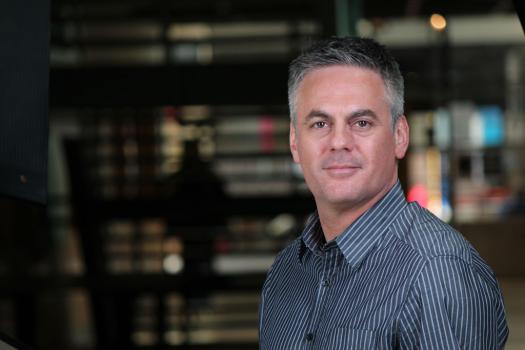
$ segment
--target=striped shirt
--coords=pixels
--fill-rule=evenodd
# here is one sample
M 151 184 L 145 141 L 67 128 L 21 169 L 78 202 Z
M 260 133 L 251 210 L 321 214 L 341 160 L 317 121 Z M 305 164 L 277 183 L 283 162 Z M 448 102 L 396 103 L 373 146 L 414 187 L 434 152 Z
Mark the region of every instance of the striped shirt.
M 302 235 L 280 253 L 268 273 L 262 292 L 259 319 L 260 350 L 293 349 L 470 349 L 474 350 L 503 349 L 508 333 L 502 297 L 498 284 L 491 270 L 471 245 L 456 231 L 416 203 L 407 203 L 399 182 L 378 202 L 362 215 L 334 240 L 325 244 L 318 217 L 315 213 L 309 218 Z

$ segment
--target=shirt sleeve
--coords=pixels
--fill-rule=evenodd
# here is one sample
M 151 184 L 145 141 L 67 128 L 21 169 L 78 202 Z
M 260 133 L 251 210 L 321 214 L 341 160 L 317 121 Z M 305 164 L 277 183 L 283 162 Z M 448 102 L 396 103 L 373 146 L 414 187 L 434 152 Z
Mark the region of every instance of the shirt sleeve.
M 441 256 L 431 259 L 423 270 L 410 291 L 399 317 L 398 330 L 398 349 L 461 349 L 482 350 L 503 349 L 508 336 L 508 331 L 502 297 L 497 281 L 488 267 L 479 257 L 474 257 L 472 262 L 468 263 L 454 256 Z

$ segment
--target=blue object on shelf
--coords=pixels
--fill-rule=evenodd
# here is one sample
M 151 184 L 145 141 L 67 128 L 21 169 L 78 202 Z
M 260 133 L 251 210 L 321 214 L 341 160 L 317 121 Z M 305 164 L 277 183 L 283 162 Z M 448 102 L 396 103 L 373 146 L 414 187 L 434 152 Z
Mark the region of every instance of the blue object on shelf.
M 502 110 L 499 106 L 492 105 L 490 106 L 485 106 L 479 107 L 478 111 L 482 118 L 483 124 L 483 146 L 498 146 L 503 144 L 504 138 L 504 118 Z

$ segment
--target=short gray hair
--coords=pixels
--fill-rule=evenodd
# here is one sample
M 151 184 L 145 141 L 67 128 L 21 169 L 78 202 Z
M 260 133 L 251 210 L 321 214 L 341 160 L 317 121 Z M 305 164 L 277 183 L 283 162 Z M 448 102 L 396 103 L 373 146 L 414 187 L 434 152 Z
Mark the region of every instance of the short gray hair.
M 296 102 L 296 96 L 299 85 L 306 75 L 313 70 L 325 67 L 339 65 L 346 65 L 369 69 L 379 74 L 382 78 L 385 84 L 386 93 L 389 100 L 393 128 L 404 111 L 404 81 L 397 62 L 386 48 L 374 40 L 369 38 L 348 37 L 344 38 L 332 38 L 318 42 L 313 45 L 292 61 L 289 67 L 288 88 L 288 97 L 291 120 L 295 126 L 297 117 Z

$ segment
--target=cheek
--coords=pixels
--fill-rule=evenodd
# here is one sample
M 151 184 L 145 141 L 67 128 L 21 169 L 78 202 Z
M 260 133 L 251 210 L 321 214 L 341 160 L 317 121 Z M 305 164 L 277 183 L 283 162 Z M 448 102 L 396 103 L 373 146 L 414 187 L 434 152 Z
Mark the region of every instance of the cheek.
M 298 155 L 303 162 L 306 161 L 310 162 L 314 161 L 319 157 L 322 152 L 322 147 L 320 143 L 306 140 L 306 141 L 303 140 L 304 142 L 298 144 Z
M 319 176 L 319 163 L 322 157 L 317 149 L 311 145 L 300 148 L 298 154 L 298 158 L 300 159 L 299 164 L 301 168 L 306 181 L 310 183 Z
M 374 150 L 371 155 L 375 161 L 375 164 L 379 167 L 383 168 L 390 167 L 391 164 L 395 164 L 396 158 L 394 146 L 393 141 L 382 139 L 384 140 L 369 146 Z

